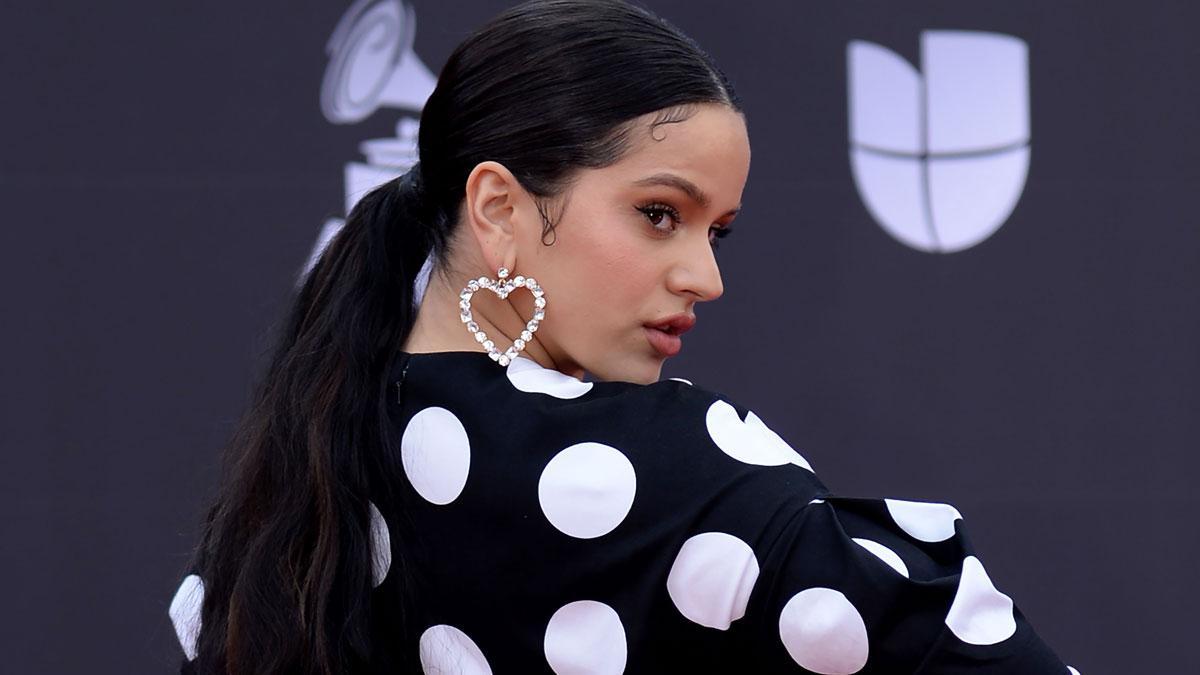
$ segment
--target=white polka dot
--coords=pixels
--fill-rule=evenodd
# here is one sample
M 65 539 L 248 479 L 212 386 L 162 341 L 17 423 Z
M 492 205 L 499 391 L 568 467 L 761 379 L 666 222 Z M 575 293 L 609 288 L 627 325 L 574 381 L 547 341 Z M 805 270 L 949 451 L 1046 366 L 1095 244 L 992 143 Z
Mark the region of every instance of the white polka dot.
M 863 538 L 852 538 L 852 540 L 873 554 L 900 574 L 905 577 L 909 577 L 909 573 L 905 564 L 898 554 L 886 546 L 875 541 Z
M 815 504 L 824 503 L 826 502 L 822 499 L 814 499 L 809 502 L 809 504 Z
M 556 370 L 544 367 L 532 359 L 519 355 L 505 368 L 508 379 L 516 389 L 529 393 L 541 393 L 564 399 L 578 398 L 592 389 L 593 383 L 585 382 Z
M 694 386 L 692 382 L 686 379 L 678 377 L 670 377 L 668 379 L 682 382 Z
M 995 588 L 978 558 L 974 556 L 967 556 L 963 562 L 963 567 L 955 597 L 944 622 L 962 642 L 977 645 L 992 645 L 1006 640 L 1016 632 L 1016 625 L 1012 600 Z
M 419 651 L 423 674 L 428 675 L 491 675 L 492 671 L 482 652 L 472 639 L 459 629 L 449 625 L 442 624 L 429 627 L 422 634 L 419 640 Z
M 666 582 L 669 595 L 680 613 L 688 619 L 703 626 L 725 630 L 729 628 L 731 622 L 744 616 L 749 597 L 759 574 L 759 565 L 751 547 L 739 538 L 722 532 L 707 532 L 690 537 L 682 546 L 674 561 Z
M 862 669 L 866 664 L 869 650 L 865 621 L 843 593 L 829 588 L 815 587 L 800 591 L 788 601 L 782 610 L 779 623 L 780 637 L 789 654 L 797 664 L 813 672 L 823 675 L 849 675 Z
M 443 407 L 432 406 L 422 409 L 411 418 L 404 431 L 401 443 L 402 462 L 406 475 L 416 491 L 429 502 L 440 505 L 448 504 L 458 497 L 465 485 L 469 473 L 470 457 L 470 443 L 464 427 L 455 414 Z
M 954 535 L 954 521 L 963 517 L 953 505 L 941 503 L 885 499 L 885 503 L 891 516 L 901 529 L 916 539 L 927 542 L 936 542 L 948 539 Z
M 718 399 L 709 406 L 706 415 L 706 427 L 713 441 L 726 454 L 739 461 L 755 465 L 776 466 L 791 463 L 812 471 L 811 464 L 768 427 L 752 411 L 748 412 L 745 421 L 740 419 L 735 408 L 727 402 Z
M 373 586 L 379 586 L 385 578 L 390 568 L 392 556 L 389 528 L 382 515 L 374 503 L 368 502 L 370 517 L 370 534 Z
M 556 675 L 618 675 L 624 672 L 627 658 L 626 634 L 620 618 L 614 609 L 599 601 L 581 600 L 567 604 L 555 612 L 547 625 L 544 641 L 545 658 Z
M 197 642 L 201 628 L 201 613 L 205 590 L 203 580 L 197 574 L 190 574 L 183 579 L 170 604 L 168 612 L 178 639 L 187 659 L 194 660 L 197 655 Z
M 554 527 L 571 536 L 584 539 L 598 537 L 610 532 L 622 522 L 632 506 L 636 489 L 635 471 L 627 457 L 615 448 L 598 442 L 583 442 L 568 447 L 555 455 L 542 472 L 538 487 L 538 497 L 544 514 Z
M 1079 671 L 1073 667 L 1069 666 L 1068 665 L 1068 670 L 1071 675 L 1081 675 Z

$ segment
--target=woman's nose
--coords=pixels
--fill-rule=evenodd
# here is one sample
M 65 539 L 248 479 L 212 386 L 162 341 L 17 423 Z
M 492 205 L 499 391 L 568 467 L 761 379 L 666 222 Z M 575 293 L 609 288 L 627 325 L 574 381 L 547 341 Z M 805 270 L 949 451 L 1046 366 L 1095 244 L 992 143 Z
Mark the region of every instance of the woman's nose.
M 695 294 L 700 301 L 710 301 L 719 298 L 723 293 L 723 284 L 714 250 L 706 238 L 700 246 L 700 251 L 696 252 L 696 247 L 692 247 L 685 251 L 686 257 L 678 263 L 672 273 L 673 282 L 671 290 L 677 294 L 689 292 Z

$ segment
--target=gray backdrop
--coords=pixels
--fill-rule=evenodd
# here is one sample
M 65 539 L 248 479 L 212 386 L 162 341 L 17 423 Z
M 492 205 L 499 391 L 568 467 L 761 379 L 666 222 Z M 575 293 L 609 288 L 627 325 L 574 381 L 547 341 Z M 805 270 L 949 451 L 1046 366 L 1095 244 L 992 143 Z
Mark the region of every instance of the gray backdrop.
M 663 371 L 742 400 L 808 458 L 831 489 L 849 495 L 945 501 L 957 506 L 997 588 L 1013 597 L 1046 640 L 1081 673 L 1200 673 L 1193 637 L 1198 596 L 1195 474 L 1200 433 L 1200 229 L 1197 224 L 1200 11 L 1194 3 L 1012 0 L 986 3 L 842 0 L 734 3 L 662 0 L 648 3 L 712 52 L 744 97 L 754 157 L 736 233 L 721 245 L 725 297 L 698 308 L 701 327 Z M 0 147 L 0 195 L 5 213 L 3 426 L 4 672 L 173 672 L 181 655 L 167 612 L 215 484 L 218 452 L 245 404 L 271 328 L 323 230 L 346 211 L 348 163 L 371 164 L 361 142 L 397 137 L 406 104 L 383 102 L 356 122 L 334 123 L 320 102 L 330 37 L 344 16 L 371 8 L 337 2 L 171 3 L 10 3 L 2 9 L 3 143 Z M 894 237 L 869 210 L 851 167 L 847 47 L 853 39 L 873 42 L 921 67 L 920 33 L 929 30 L 989 31 L 1027 44 L 1029 165 L 1016 202 L 995 232 L 958 252 L 923 251 Z M 415 2 L 414 55 L 435 74 L 455 44 L 508 2 Z M 973 210 L 989 196 L 963 193 L 960 206 Z M 373 163 L 404 163 L 385 147 Z

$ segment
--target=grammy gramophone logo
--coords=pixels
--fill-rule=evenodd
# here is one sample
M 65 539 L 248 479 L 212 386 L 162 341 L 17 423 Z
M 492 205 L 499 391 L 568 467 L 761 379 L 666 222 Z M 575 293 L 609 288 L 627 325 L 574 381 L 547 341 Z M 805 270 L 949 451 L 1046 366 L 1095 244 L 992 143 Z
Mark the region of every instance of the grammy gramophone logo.
M 406 172 L 417 160 L 417 135 L 420 112 L 436 84 L 436 77 L 413 51 L 416 22 L 413 6 L 401 0 L 357 0 L 341 17 L 326 46 L 329 59 L 321 86 L 320 101 L 322 111 L 328 121 L 335 124 L 352 124 L 363 120 L 384 107 L 400 111 L 395 137 L 364 140 L 359 147 L 366 159 L 349 161 L 344 168 L 345 214 L 369 190 Z M 344 218 L 331 218 L 323 225 L 313 250 L 300 275 L 302 281 L 328 243 L 344 224 Z
M 866 208 L 883 229 L 900 242 L 921 251 L 947 253 L 968 249 L 987 239 L 1004 224 L 1020 199 L 1026 180 L 1030 156 L 1030 127 L 1027 43 L 1017 38 L 997 33 L 941 30 L 920 33 L 920 70 L 894 52 L 875 43 L 856 40 L 847 45 L 850 161 L 854 180 Z

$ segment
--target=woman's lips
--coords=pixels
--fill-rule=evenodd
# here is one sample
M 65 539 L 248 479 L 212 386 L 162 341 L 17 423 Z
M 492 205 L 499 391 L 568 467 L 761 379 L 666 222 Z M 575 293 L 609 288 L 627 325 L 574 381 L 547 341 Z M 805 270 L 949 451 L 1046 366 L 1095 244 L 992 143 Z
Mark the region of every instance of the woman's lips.
M 661 355 L 668 357 L 678 354 L 682 346 L 682 341 L 680 336 L 676 335 L 672 335 L 664 331 L 644 326 L 648 341 Z

